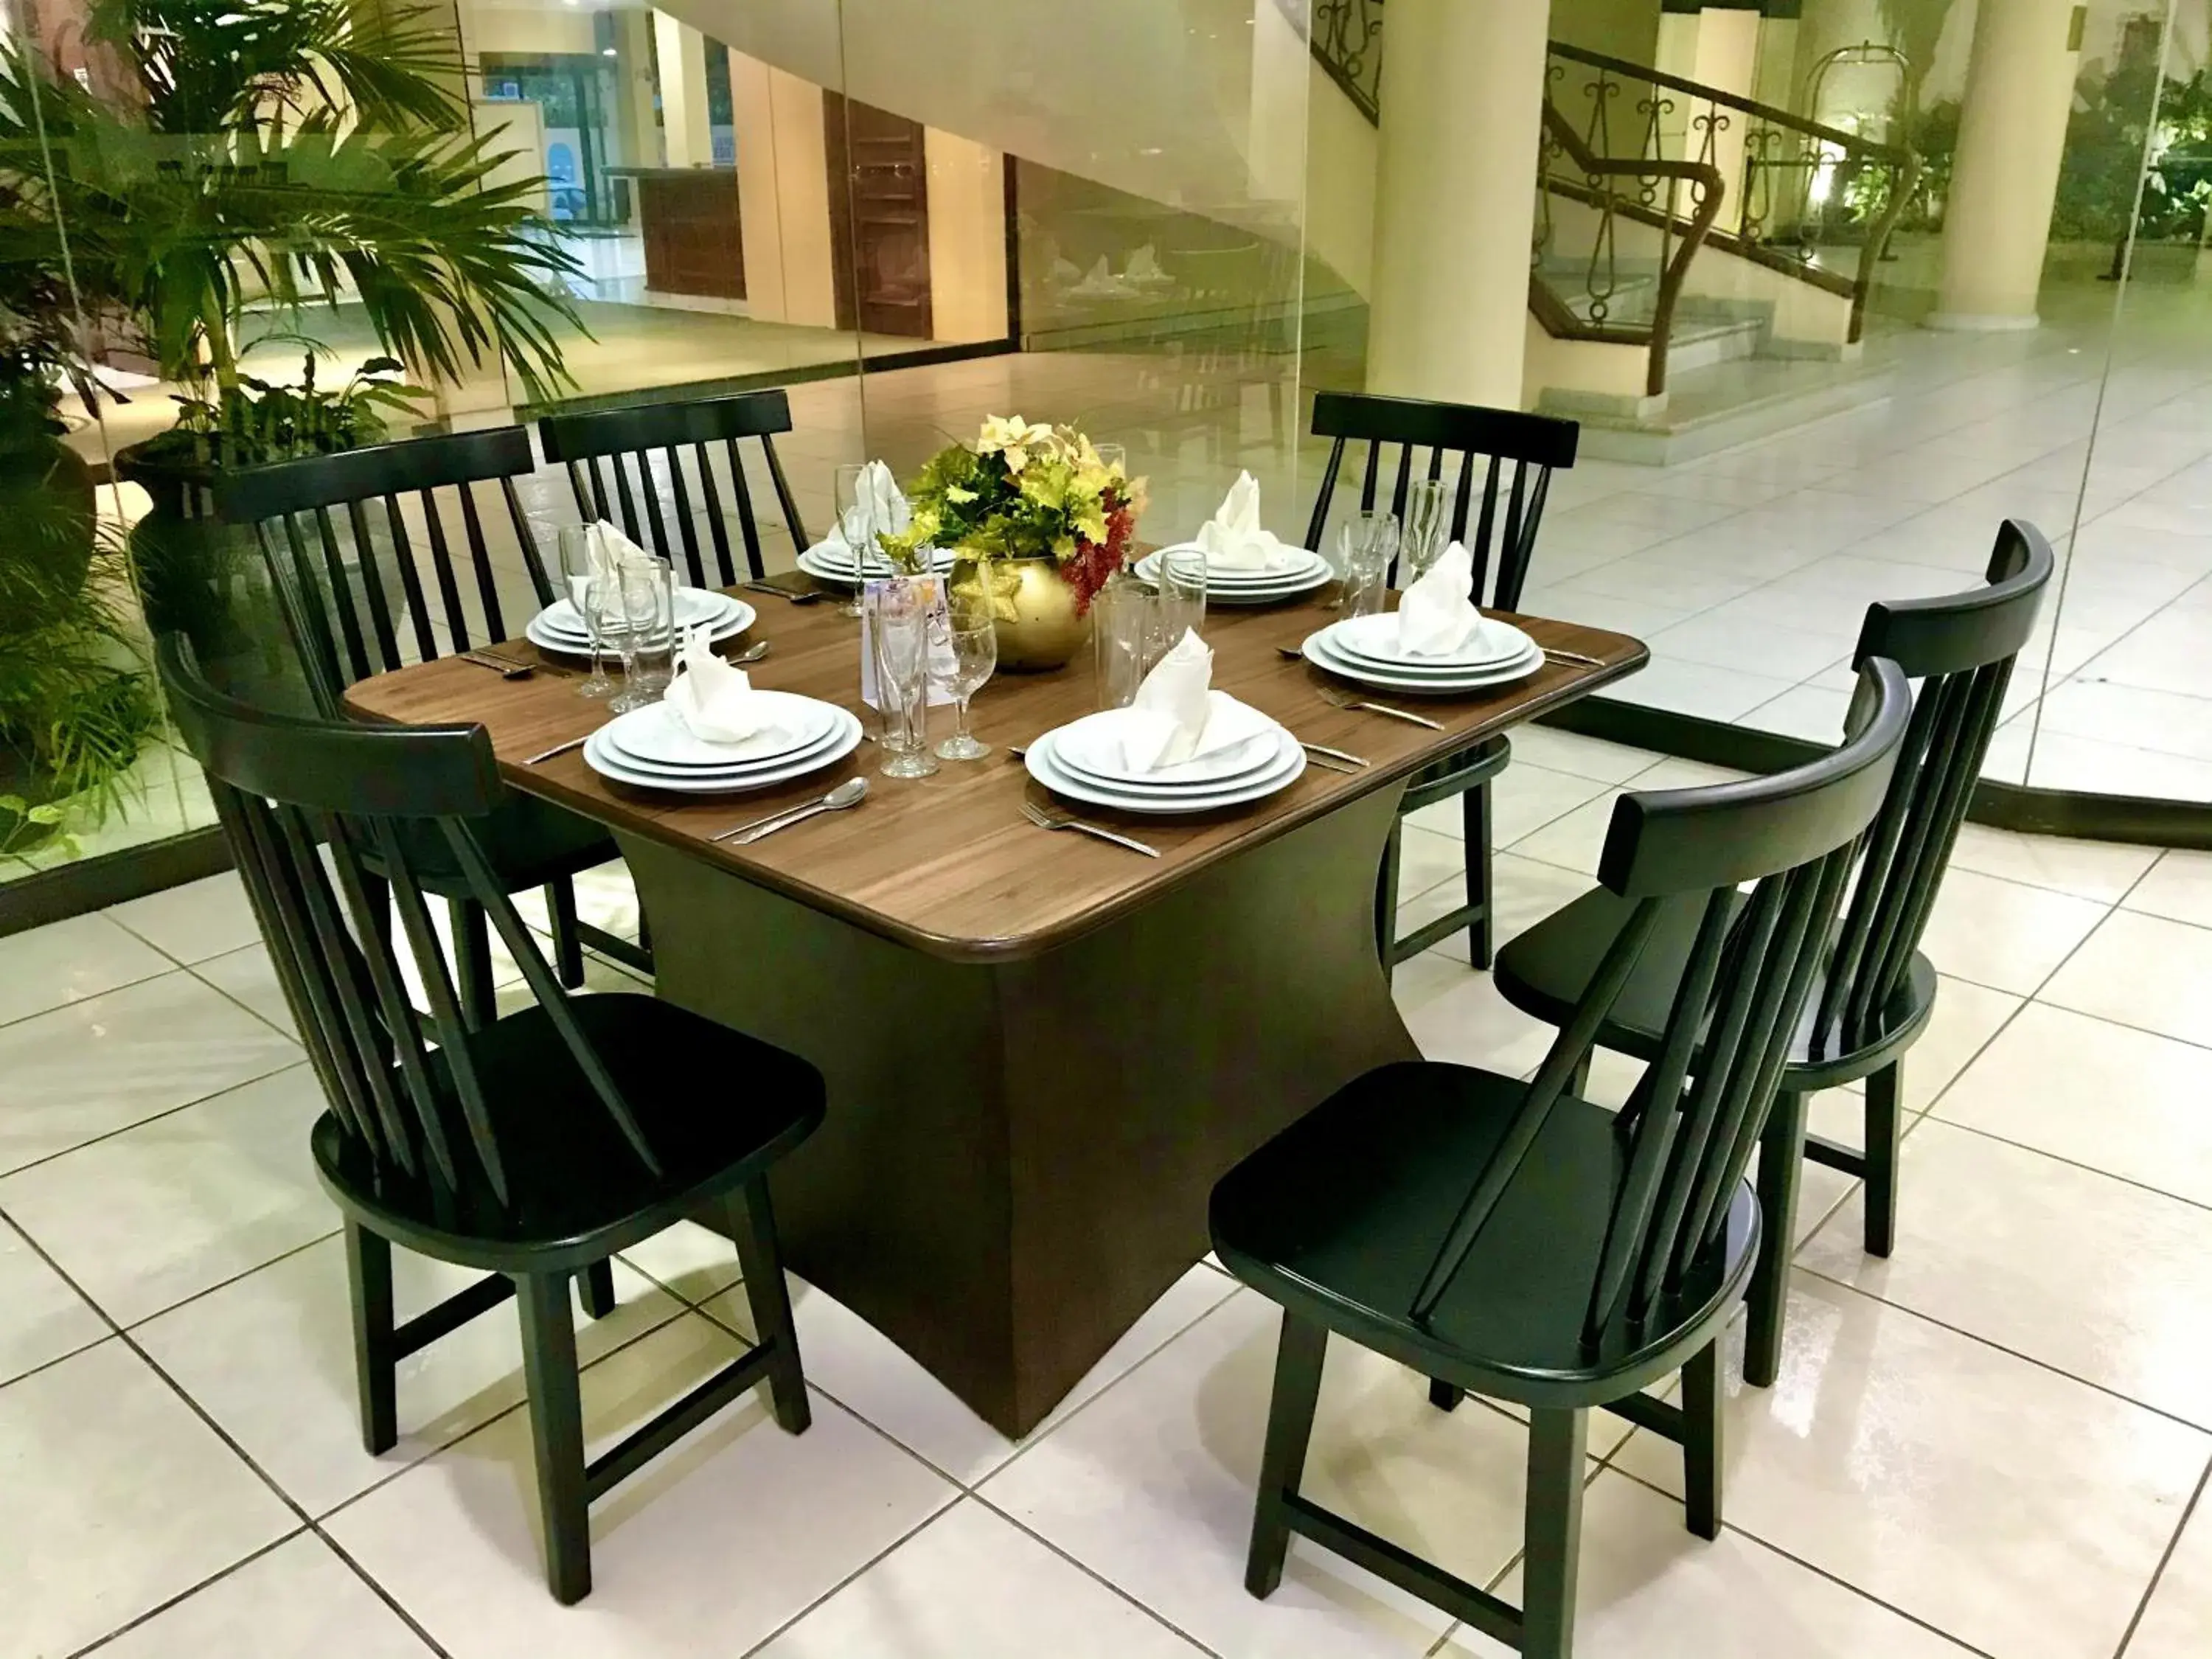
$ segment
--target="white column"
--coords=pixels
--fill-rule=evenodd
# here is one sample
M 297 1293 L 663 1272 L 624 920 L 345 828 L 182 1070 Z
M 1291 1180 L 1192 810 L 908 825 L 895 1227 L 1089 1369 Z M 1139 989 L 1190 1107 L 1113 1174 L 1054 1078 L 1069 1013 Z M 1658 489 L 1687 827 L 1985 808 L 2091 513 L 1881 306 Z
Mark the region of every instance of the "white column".
M 702 33 L 666 13 L 656 10 L 653 13 L 659 77 L 662 126 L 667 166 L 673 167 L 707 167 L 713 161 L 712 134 L 708 99 L 704 37 Z
M 2031 329 L 2038 325 L 2037 304 L 2079 57 L 2073 33 L 2075 0 L 1986 0 L 1978 9 L 1945 221 L 1939 300 L 1928 327 L 1965 331 Z
M 1367 385 L 1376 392 L 1517 409 L 1522 403 L 1531 246 L 1550 0 L 1391 0 L 1383 70 Z

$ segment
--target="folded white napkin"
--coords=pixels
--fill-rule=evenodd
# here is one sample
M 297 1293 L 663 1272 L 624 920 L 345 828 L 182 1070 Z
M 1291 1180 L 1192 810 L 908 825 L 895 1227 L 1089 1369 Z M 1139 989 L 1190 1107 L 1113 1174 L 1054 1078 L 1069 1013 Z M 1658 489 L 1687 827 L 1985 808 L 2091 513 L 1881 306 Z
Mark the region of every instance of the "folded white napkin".
M 746 672 L 713 653 L 705 630 L 690 630 L 686 635 L 673 678 L 663 698 L 674 719 L 692 737 L 707 743 L 742 744 L 775 729 L 775 724 L 769 705 L 754 691 Z
M 601 518 L 590 526 L 589 536 L 595 573 L 609 572 L 625 567 L 658 562 L 655 556 L 611 522 Z
M 1260 525 L 1259 486 L 1249 471 L 1243 471 L 1212 519 L 1200 526 L 1194 539 L 1206 556 L 1209 569 L 1255 571 L 1278 568 L 1285 554 L 1280 540 Z
M 1398 609 L 1397 649 L 1406 656 L 1442 656 L 1457 653 L 1474 640 L 1482 624 L 1481 612 L 1470 599 L 1473 574 L 1472 556 L 1462 543 L 1455 542 L 1401 597 Z
M 1119 720 L 1123 765 L 1133 772 L 1153 772 L 1233 747 L 1271 730 L 1275 723 L 1267 715 L 1209 686 L 1213 653 L 1188 629 L 1182 638 L 1149 673 Z
M 1129 257 L 1125 268 L 1125 279 L 1133 283 L 1154 283 L 1170 280 L 1158 263 L 1154 246 L 1148 243 L 1139 246 Z

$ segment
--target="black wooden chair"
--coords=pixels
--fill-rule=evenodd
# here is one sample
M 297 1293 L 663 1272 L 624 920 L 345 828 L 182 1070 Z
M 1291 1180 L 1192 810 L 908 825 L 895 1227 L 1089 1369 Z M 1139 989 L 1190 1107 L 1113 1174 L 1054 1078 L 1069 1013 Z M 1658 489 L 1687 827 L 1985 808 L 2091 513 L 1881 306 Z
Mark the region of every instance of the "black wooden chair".
M 591 1589 L 588 1504 L 755 1384 L 766 1381 L 781 1426 L 799 1433 L 811 1415 L 769 1200 L 768 1170 L 819 1125 L 825 1093 L 820 1075 L 799 1059 L 648 995 L 567 995 L 502 890 L 476 830 L 502 791 L 483 729 L 379 726 L 266 714 L 212 690 L 181 636 L 171 635 L 157 653 L 173 720 L 202 767 L 286 996 L 329 1104 L 309 1133 L 319 1177 L 344 1215 L 364 1443 L 376 1455 L 397 1442 L 397 1363 L 513 1295 L 519 1300 L 548 1577 L 556 1599 L 574 1603 Z M 568 1280 L 685 1217 L 716 1214 L 732 1231 L 760 1344 L 617 1445 L 586 1462 Z M 538 1006 L 472 1030 L 462 1020 L 404 830 L 440 836 L 527 976 Z M 393 1322 L 391 1244 L 485 1272 L 488 1277 L 404 1324 Z M 428 1018 L 410 1008 L 366 868 L 372 854 L 395 896 L 404 939 L 428 994 Z
M 1231 1171 L 1212 1198 L 1212 1240 L 1230 1272 L 1285 1308 L 1245 1583 L 1263 1598 L 1279 1584 L 1291 1533 L 1303 1534 L 1522 1653 L 1557 1659 L 1571 1654 L 1588 1410 L 1603 1407 L 1684 1445 L 1688 1528 L 1711 1540 L 1722 1524 L 1720 1337 L 1751 1273 L 1762 1216 L 1743 1177 L 1772 1100 L 1783 1054 L 1809 992 L 1858 839 L 1878 809 L 1905 739 L 1910 692 L 1894 664 L 1864 668 L 1854 738 L 1836 753 L 1768 780 L 1624 797 L 1615 807 L 1600 877 L 1632 915 L 1532 1082 L 1443 1063 L 1399 1062 L 1361 1076 Z M 1524 1607 L 1518 1609 L 1302 1496 L 1298 1490 L 1331 1332 L 1460 1389 L 1529 1407 Z M 1570 1087 L 1647 942 L 1674 905 L 1698 915 L 1696 941 L 1657 1055 L 1619 1115 L 1578 1098 Z M 1680 1367 L 1684 1377 L 1679 1408 L 1642 1391 Z
M 1903 1057 L 1928 1024 L 1937 990 L 1936 971 L 1917 948 L 1992 735 L 2016 657 L 2030 635 L 2054 562 L 2048 543 L 2032 526 L 2008 520 L 1999 532 L 1984 586 L 1957 595 L 1870 605 L 1855 659 L 1890 659 L 1922 685 L 1890 796 L 1868 842 L 1850 906 L 1826 960 L 1813 1016 L 1794 1034 L 1759 1165 L 1759 1194 L 1768 1225 L 1752 1289 L 1745 1376 L 1753 1385 L 1770 1386 L 1778 1371 L 1802 1156 L 1866 1180 L 1864 1249 L 1883 1257 L 1893 1249 L 1897 1205 Z M 1632 908 L 1601 889 L 1565 907 L 1507 944 L 1498 956 L 1494 981 L 1508 1002 L 1553 1024 L 1568 1024 Z M 1662 920 L 1596 1039 L 1596 1046 L 1646 1059 L 1657 1054 L 1698 923 L 1693 906 L 1680 905 Z M 1807 1135 L 1807 1101 L 1815 1091 L 1865 1079 L 1863 1151 Z
M 1312 431 L 1334 439 L 1306 536 L 1307 548 L 1321 552 L 1347 442 L 1364 440 L 1367 445 L 1358 510 L 1377 511 L 1385 446 L 1399 446 L 1387 510 L 1402 514 L 1419 447 L 1429 451 L 1421 477 L 1442 480 L 1448 454 L 1455 458 L 1456 477 L 1449 536 L 1467 544 L 1474 558 L 1474 599 L 1480 605 L 1517 611 L 1554 469 L 1573 466 L 1580 430 L 1574 422 L 1510 410 L 1365 394 L 1324 392 L 1316 398 Z M 1400 805 L 1400 818 L 1456 796 L 1462 801 L 1467 902 L 1401 939 L 1395 933 L 1400 834 L 1395 830 L 1387 848 L 1376 896 L 1376 931 L 1386 968 L 1408 959 L 1465 927 L 1474 966 L 1487 968 L 1492 956 L 1490 783 L 1510 761 L 1510 743 L 1500 734 L 1426 768 L 1411 781 Z M 1483 472 L 1479 513 L 1473 495 L 1478 470 Z
M 686 572 L 693 586 L 726 588 L 739 580 L 712 454 L 721 449 L 750 580 L 765 575 L 761 535 L 738 440 L 758 438 L 775 494 L 798 551 L 811 544 L 775 447 L 774 434 L 793 431 L 788 398 L 780 388 L 710 399 L 660 404 L 544 417 L 538 427 L 546 459 L 564 465 L 580 516 L 618 523 L 627 536 Z M 708 565 L 698 533 L 703 518 L 711 544 L 714 563 Z M 700 510 L 693 508 L 695 483 Z

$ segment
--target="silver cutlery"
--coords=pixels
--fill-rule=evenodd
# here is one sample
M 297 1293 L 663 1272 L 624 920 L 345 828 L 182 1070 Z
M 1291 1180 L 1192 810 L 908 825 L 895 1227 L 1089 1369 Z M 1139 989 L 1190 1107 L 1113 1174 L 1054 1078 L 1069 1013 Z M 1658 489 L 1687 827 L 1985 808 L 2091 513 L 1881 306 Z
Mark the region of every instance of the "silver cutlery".
M 1394 707 L 1363 699 L 1328 686 L 1316 688 L 1323 700 L 1340 708 L 1370 712 L 1394 718 L 1434 731 L 1442 731 L 1445 729 L 1441 722 Z
M 538 764 L 582 746 L 590 739 L 591 732 L 572 739 L 526 758 L 525 764 Z
M 764 581 L 756 580 L 739 584 L 744 590 L 772 594 L 781 598 L 796 605 L 805 605 L 817 603 L 829 596 L 818 590 L 793 591 Z
M 868 793 L 867 780 L 856 776 L 842 782 L 817 799 L 711 836 L 712 841 L 748 845 L 817 814 L 847 810 L 860 804 Z
M 1276 648 L 1279 655 L 1285 659 L 1292 660 L 1304 660 L 1304 654 L 1301 647 L 1279 645 Z
M 459 659 L 500 672 L 504 679 L 512 680 L 531 676 L 535 671 L 534 665 L 477 651 L 463 651 L 453 654 Z
M 1547 659 L 1557 662 L 1595 667 L 1602 667 L 1607 665 L 1601 658 L 1555 647 L 1541 647 Z
M 744 651 L 726 659 L 735 665 L 743 665 L 760 660 L 769 654 L 771 647 L 770 641 L 762 641 L 757 642 Z
M 1300 745 L 1309 755 L 1324 762 L 1339 763 L 1341 769 L 1354 770 L 1366 768 L 1371 763 L 1368 759 L 1342 750 L 1300 740 Z
M 1048 830 L 1074 830 L 1153 859 L 1162 856 L 1157 849 L 1143 842 L 1081 820 L 1063 811 L 1042 807 L 1025 800 L 1021 806 L 1022 812 L 1032 823 Z

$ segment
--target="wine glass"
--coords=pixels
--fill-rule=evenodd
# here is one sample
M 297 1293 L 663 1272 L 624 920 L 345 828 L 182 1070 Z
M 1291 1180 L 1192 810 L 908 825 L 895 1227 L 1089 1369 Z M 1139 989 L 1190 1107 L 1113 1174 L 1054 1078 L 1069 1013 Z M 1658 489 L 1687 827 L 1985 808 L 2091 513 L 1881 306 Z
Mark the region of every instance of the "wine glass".
M 600 629 L 616 637 L 623 665 L 624 690 L 608 704 L 612 713 L 628 713 L 659 701 L 667 684 L 673 651 L 673 583 L 672 568 L 656 559 L 624 562 L 594 585 L 599 602 Z
M 938 625 L 938 637 L 933 639 L 929 660 L 929 678 L 951 694 L 957 708 L 955 732 L 937 745 L 934 753 L 948 760 L 978 760 L 992 752 L 991 747 L 976 739 L 969 730 L 970 699 L 993 677 L 997 663 L 996 625 L 988 600 L 974 595 L 951 594 Z
M 1420 479 L 1409 483 L 1401 518 L 1399 545 L 1400 586 L 1407 589 L 1420 579 L 1445 550 L 1449 507 L 1448 485 L 1441 479 Z
M 594 525 L 563 525 L 559 527 L 557 541 L 558 557 L 566 594 L 582 622 L 590 642 L 590 676 L 577 687 L 578 694 L 587 698 L 605 698 L 615 690 L 615 684 L 603 669 L 604 642 L 591 590 L 594 578 L 600 574 L 604 562 L 600 541 Z
M 867 463 L 840 464 L 835 473 L 835 499 L 838 526 L 853 562 L 853 592 L 842 613 L 857 618 L 863 611 L 862 592 L 873 564 L 879 562 L 879 527 L 877 522 L 877 505 L 867 483 Z

